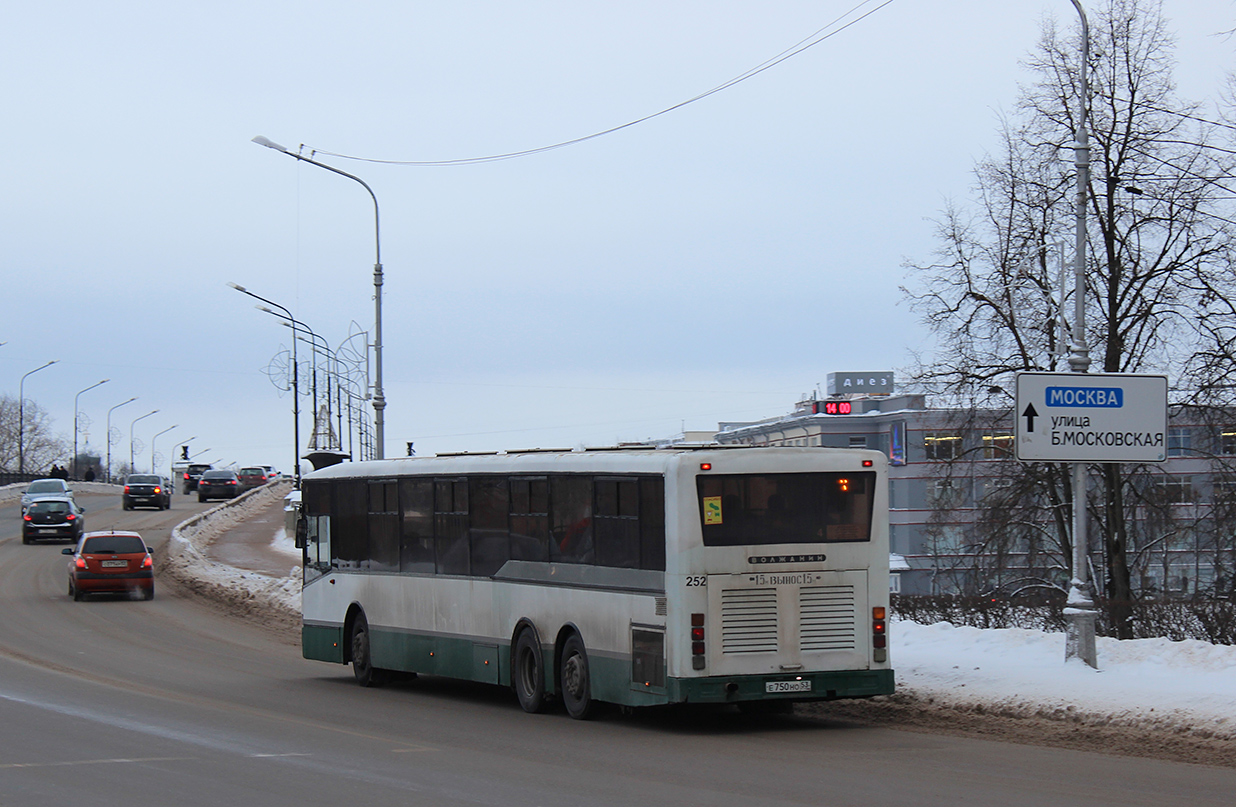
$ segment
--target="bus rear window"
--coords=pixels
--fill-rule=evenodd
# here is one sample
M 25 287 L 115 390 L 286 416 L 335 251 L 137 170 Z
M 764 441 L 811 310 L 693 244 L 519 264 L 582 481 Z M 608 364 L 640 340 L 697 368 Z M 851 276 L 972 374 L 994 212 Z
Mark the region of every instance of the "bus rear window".
M 723 546 L 858 542 L 870 541 L 876 473 L 871 472 L 708 475 L 696 477 L 703 541 L 706 546 Z

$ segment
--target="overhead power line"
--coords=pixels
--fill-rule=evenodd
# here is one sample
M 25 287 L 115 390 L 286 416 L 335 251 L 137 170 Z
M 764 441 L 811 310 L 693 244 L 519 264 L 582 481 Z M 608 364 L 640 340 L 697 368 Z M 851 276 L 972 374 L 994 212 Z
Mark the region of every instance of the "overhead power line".
M 579 144 L 627 129 L 679 109 L 723 91 L 767 70 L 819 44 L 864 20 L 895 1 L 884 0 L 853 19 L 845 20 L 877 0 L 863 0 L 855 6 L 803 40 L 753 68 L 707 91 L 654 113 L 595 133 L 536 148 L 484 156 L 430 161 L 382 159 L 347 154 L 320 149 L 301 143 L 300 150 L 309 149 L 312 154 L 364 162 L 406 166 L 458 166 L 500 161 L 524 157 Z

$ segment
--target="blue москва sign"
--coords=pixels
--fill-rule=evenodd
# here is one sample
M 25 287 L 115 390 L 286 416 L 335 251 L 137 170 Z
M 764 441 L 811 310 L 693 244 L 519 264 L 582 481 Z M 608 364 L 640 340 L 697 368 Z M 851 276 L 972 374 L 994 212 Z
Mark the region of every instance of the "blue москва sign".
M 1119 408 L 1123 406 L 1124 392 L 1123 388 L 1065 387 L 1048 386 L 1046 390 L 1046 405 L 1054 407 L 1107 408 Z

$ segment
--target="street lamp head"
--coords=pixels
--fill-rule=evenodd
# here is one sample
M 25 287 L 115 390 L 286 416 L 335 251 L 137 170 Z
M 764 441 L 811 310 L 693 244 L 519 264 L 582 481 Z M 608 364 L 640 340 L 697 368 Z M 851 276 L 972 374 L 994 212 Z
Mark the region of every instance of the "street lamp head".
M 265 147 L 286 153 L 288 153 L 287 149 L 281 145 L 274 142 L 263 136 L 259 135 L 251 139 L 253 142 Z
M 233 289 L 241 292 L 248 293 L 246 288 L 234 282 L 228 282 L 227 285 Z

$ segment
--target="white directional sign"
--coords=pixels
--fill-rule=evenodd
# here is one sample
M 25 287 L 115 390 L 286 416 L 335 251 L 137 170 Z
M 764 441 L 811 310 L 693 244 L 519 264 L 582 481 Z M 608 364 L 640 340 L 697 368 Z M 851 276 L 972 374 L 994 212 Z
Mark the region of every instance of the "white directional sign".
M 1023 372 L 1016 375 L 1015 436 L 1016 458 L 1026 461 L 1088 462 L 1164 462 L 1167 454 L 1167 377 L 1159 375 L 1103 374 Z

